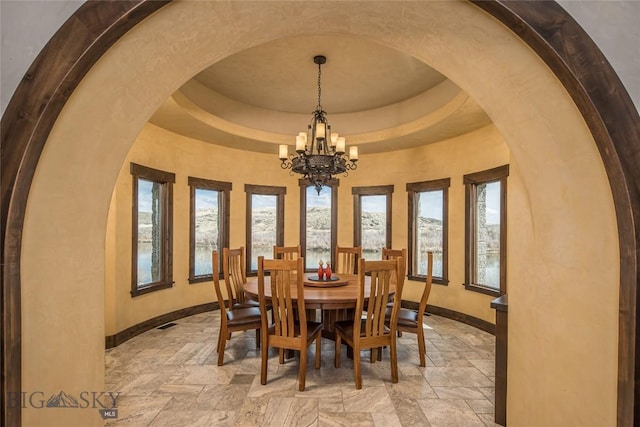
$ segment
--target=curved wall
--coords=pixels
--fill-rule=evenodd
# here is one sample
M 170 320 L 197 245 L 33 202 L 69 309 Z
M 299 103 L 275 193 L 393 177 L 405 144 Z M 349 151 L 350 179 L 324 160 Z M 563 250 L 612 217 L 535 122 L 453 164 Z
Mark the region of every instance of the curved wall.
M 429 2 L 404 3 L 402 9 L 393 3 L 372 3 L 366 9 L 352 3 L 337 3 L 330 12 L 317 3 L 255 3 L 183 2 L 167 6 L 124 35 L 89 72 L 65 105 L 45 145 L 33 180 L 25 218 L 21 264 L 23 307 L 23 389 L 101 390 L 104 386 L 104 320 L 105 234 L 110 197 L 127 152 L 155 109 L 187 79 L 215 60 L 256 43 L 295 32 L 324 31 L 347 32 L 374 39 L 421 58 L 450 78 L 483 106 L 510 148 L 514 180 L 510 180 L 509 223 L 518 222 L 509 235 L 510 350 L 508 411 L 510 423 L 517 425 L 615 424 L 616 414 L 616 390 L 619 259 L 613 203 L 601 159 L 585 123 L 560 83 L 521 40 L 469 3 Z M 24 424 L 45 424 L 53 419 L 64 425 L 102 424 L 95 411 L 60 411 L 24 409 Z M 467 148 L 455 156 L 467 157 Z
M 189 242 L 189 176 L 233 183 L 230 198 L 230 247 L 245 246 L 246 202 L 244 184 L 287 186 L 285 201 L 285 241 L 288 246 L 299 243 L 299 225 L 300 193 L 297 176 L 293 177 L 281 169 L 275 154 L 268 155 L 236 150 L 183 137 L 153 125 L 147 125 L 136 140 L 121 169 L 112 198 L 106 236 L 105 289 L 105 334 L 109 336 L 149 319 L 178 309 L 216 301 L 212 281 L 188 284 Z M 434 286 L 430 304 L 467 314 L 494 324 L 494 313 L 489 306 L 491 297 L 466 290 L 461 285 L 464 281 L 464 189 L 462 175 L 509 163 L 509 151 L 496 129 L 489 126 L 483 129 L 458 138 L 413 149 L 363 157 L 359 163 L 359 169 L 346 178 L 340 177 L 338 192 L 338 244 L 345 246 L 353 245 L 353 186 L 394 185 L 392 228 L 392 244 L 393 248 L 408 247 L 407 229 L 408 207 L 406 183 L 451 177 L 452 184 L 449 190 L 450 234 L 449 244 L 450 286 Z M 176 284 L 171 288 L 131 298 L 131 261 L 132 179 L 129 169 L 130 162 L 174 173 L 177 179 L 173 189 L 173 277 Z M 423 283 L 409 281 L 402 298 L 418 302 Z M 456 156 L 460 152 L 468 152 L 468 157 Z M 417 164 L 414 159 L 424 159 Z

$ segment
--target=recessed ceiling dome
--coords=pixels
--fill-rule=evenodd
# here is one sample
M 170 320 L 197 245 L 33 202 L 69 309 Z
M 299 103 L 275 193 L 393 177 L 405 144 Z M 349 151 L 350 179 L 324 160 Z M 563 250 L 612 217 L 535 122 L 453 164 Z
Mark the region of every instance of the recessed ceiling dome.
M 443 75 L 411 56 L 365 39 L 333 35 L 279 39 L 235 54 L 215 64 L 197 75 L 195 79 L 210 89 L 238 102 L 265 109 L 291 113 L 311 113 L 317 104 L 317 66 L 313 61 L 314 55 L 324 55 L 328 60 L 322 67 L 322 104 L 325 110 L 331 114 L 367 111 L 403 101 L 427 91 L 447 79 Z
M 359 145 L 362 154 L 412 147 L 457 136 L 489 124 L 490 120 L 481 108 L 463 91 L 444 76 L 417 58 L 367 39 L 347 35 L 334 34 L 311 36 L 293 36 L 271 41 L 234 54 L 203 70 L 174 93 L 152 117 L 151 122 L 174 132 L 204 141 L 248 150 L 277 153 L 277 144 L 294 144 L 297 133 L 305 130 L 311 114 L 318 104 L 318 66 L 312 61 L 315 55 L 324 55 L 328 59 L 322 67 L 321 103 L 334 130 L 347 138 L 347 145 Z

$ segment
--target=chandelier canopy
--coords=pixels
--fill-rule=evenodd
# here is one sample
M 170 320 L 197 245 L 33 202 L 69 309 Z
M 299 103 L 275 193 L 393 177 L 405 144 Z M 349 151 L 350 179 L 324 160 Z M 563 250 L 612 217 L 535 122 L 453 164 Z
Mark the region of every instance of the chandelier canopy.
M 321 67 L 326 61 L 326 57 L 319 55 L 314 57 L 314 63 L 318 65 L 318 105 L 312 113 L 311 121 L 306 132 L 300 132 L 296 137 L 296 154 L 288 155 L 288 145 L 279 145 L 279 157 L 282 169 L 288 169 L 303 176 L 310 184 L 314 185 L 319 195 L 323 186 L 327 184 L 335 175 L 342 173 L 346 176 L 349 170 L 357 169 L 358 153 L 358 147 L 350 147 L 348 159 L 345 154 L 346 146 L 345 138 L 336 133 L 332 133 L 324 111 L 321 105 Z

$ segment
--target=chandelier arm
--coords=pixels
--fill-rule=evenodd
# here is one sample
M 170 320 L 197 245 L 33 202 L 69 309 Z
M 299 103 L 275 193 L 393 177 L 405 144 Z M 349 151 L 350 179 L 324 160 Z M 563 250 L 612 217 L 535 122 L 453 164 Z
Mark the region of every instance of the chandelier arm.
M 296 137 L 296 154 L 290 155 L 288 159 L 282 159 L 281 168 L 288 169 L 290 175 L 298 174 L 320 193 L 322 187 L 328 185 L 332 179 L 342 173 L 348 177 L 348 171 L 357 169 L 357 158 L 351 161 L 345 154 L 345 142 L 344 137 L 339 137 L 337 133 L 332 135 L 331 128 L 326 117 L 326 112 L 322 109 L 321 100 L 321 67 L 326 61 L 326 57 L 318 55 L 314 57 L 314 63 L 318 65 L 318 76 L 317 80 L 318 92 L 318 105 L 312 113 L 312 117 L 306 133 L 302 132 Z

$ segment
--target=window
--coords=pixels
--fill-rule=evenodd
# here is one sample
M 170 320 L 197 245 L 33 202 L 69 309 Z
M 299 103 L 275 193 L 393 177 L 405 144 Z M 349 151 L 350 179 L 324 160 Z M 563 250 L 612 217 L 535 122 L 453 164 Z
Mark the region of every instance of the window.
M 306 180 L 299 180 L 301 209 L 300 218 L 301 253 L 305 260 L 305 270 L 310 271 L 317 270 L 320 261 L 333 263 L 333 253 L 337 244 L 337 188 L 339 184 L 339 180 L 333 179 L 326 184 L 318 195 L 314 186 Z
M 257 274 L 257 260 L 259 255 L 269 259 L 273 258 L 273 246 L 282 246 L 284 241 L 284 196 L 286 192 L 286 187 L 277 187 L 246 184 L 245 188 L 246 196 L 246 258 L 248 274 Z
M 464 176 L 466 206 L 465 225 L 465 288 L 493 295 L 506 294 L 506 181 L 508 174 L 508 165 Z
M 408 192 L 408 236 L 409 240 L 408 247 L 408 276 L 414 280 L 424 280 L 427 272 L 427 255 L 429 251 L 433 252 L 433 283 L 448 284 L 448 189 L 450 185 L 450 178 L 438 180 L 410 183 L 405 186 Z
M 229 247 L 229 222 L 230 216 L 229 207 L 231 183 L 188 177 L 188 183 L 190 187 L 190 245 L 189 268 L 189 283 L 194 283 L 212 280 L 212 267 L 211 262 L 213 249 L 221 252 L 223 247 Z
M 363 258 L 371 260 L 377 260 L 381 259 L 382 251 L 383 247 L 391 248 L 391 229 L 392 195 L 394 188 L 393 184 L 386 186 L 352 187 L 352 193 L 354 196 L 354 246 L 362 246 L 363 254 Z
M 172 270 L 173 196 L 173 183 L 175 183 L 175 174 L 131 163 L 130 171 L 133 176 L 132 243 L 132 286 L 131 295 L 135 296 L 157 290 L 168 288 L 173 285 Z

